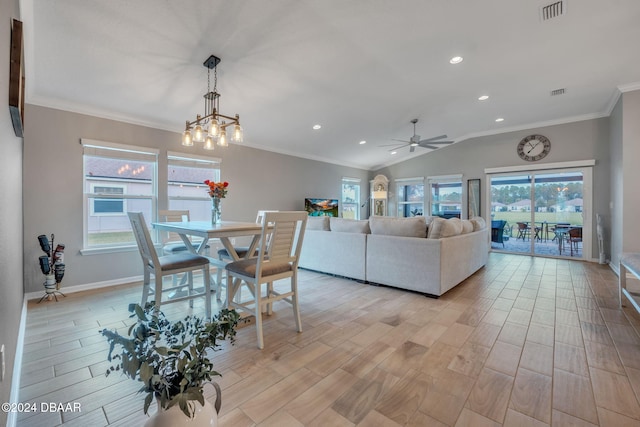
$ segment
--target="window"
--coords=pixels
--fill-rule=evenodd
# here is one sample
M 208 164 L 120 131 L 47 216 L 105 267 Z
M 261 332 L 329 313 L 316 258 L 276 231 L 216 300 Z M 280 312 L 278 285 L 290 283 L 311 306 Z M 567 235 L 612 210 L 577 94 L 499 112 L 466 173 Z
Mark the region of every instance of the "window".
M 99 215 L 122 214 L 126 212 L 125 204 L 125 200 L 121 198 L 117 199 L 104 199 L 94 198 L 91 205 L 92 211 L 92 215 Z M 110 186 L 91 184 L 92 189 L 91 193 L 97 194 L 114 195 L 123 195 L 125 187 L 123 186 Z
M 430 192 L 430 212 L 432 216 L 437 216 L 445 218 L 461 217 L 462 197 L 462 175 L 453 175 L 449 176 L 428 177 Z
M 109 248 L 136 245 L 127 214 L 128 211 L 141 211 L 148 222 L 154 220 L 157 201 L 157 150 L 98 141 L 83 139 L 83 180 L 84 196 L 83 245 L 85 249 Z
M 399 179 L 394 182 L 396 182 L 398 217 L 403 217 L 424 216 L 424 178 L 419 178 Z
M 220 181 L 220 159 L 186 154 L 169 152 L 168 157 L 167 191 L 168 197 L 168 208 L 172 210 L 188 210 L 190 214 L 190 219 L 198 221 L 210 220 L 211 214 L 211 199 L 207 191 L 207 187 L 204 183 L 205 180 Z
M 360 179 L 354 178 L 345 178 L 342 179 L 342 198 L 341 202 L 342 212 L 342 217 L 350 219 L 360 219 Z

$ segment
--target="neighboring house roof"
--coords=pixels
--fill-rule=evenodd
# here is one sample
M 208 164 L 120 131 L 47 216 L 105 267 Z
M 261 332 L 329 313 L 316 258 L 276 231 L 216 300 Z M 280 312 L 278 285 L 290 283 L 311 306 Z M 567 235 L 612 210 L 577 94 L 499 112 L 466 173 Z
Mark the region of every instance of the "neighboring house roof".
M 530 207 L 531 205 L 531 200 L 529 199 L 524 199 L 510 204 L 507 206 L 512 207 Z
M 85 167 L 87 175 L 98 178 L 107 178 L 148 181 L 152 179 L 153 174 L 153 170 L 147 162 L 135 161 L 125 162 L 121 159 L 116 159 L 89 157 L 85 157 Z M 168 182 L 172 182 L 198 184 L 204 184 L 205 180 L 214 178 L 211 172 L 205 169 L 197 168 L 189 168 L 177 166 L 170 166 L 168 173 Z

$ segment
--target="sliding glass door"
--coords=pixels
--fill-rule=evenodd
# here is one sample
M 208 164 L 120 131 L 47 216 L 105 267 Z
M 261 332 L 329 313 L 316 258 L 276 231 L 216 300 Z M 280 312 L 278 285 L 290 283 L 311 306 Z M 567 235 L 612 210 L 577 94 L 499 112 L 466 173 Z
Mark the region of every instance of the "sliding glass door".
M 586 258 L 591 256 L 590 227 L 585 226 L 585 206 L 590 206 L 590 191 L 585 191 L 585 187 L 590 188 L 590 169 L 587 174 L 584 169 L 571 169 L 554 171 L 530 171 L 490 175 L 492 234 L 492 249 L 498 251 L 549 256 L 554 257 Z M 588 182 L 585 186 L 585 174 Z

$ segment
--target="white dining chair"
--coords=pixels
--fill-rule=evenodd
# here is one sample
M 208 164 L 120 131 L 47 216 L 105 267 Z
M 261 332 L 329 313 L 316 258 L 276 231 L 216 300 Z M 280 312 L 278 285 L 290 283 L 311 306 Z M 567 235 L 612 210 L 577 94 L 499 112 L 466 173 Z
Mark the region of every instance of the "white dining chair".
M 193 308 L 193 299 L 200 297 L 205 297 L 205 309 L 207 318 L 211 318 L 211 300 L 209 266 L 208 258 L 186 251 L 168 255 L 158 256 L 142 213 L 138 212 L 127 212 L 132 228 L 143 262 L 144 275 L 141 305 L 145 305 L 149 297 L 153 295 L 157 309 L 163 304 L 189 300 L 189 306 Z M 187 283 L 165 287 L 163 285 L 163 277 L 187 272 Z M 204 289 L 201 293 L 193 289 L 193 270 L 202 270 Z M 176 296 L 172 298 L 163 298 L 163 293 L 184 291 L 185 287 L 187 292 L 185 296 Z M 150 280 L 151 273 L 154 275 L 155 286 L 151 289 Z
M 224 268 L 228 262 L 234 261 L 234 260 L 226 248 L 222 248 L 217 251 L 218 257 L 218 262 L 214 264 L 217 266 L 216 287 L 216 297 L 219 302 L 221 299 L 222 277 L 222 273 Z M 247 246 L 234 246 L 234 249 L 239 258 L 246 258 L 249 247 Z M 262 225 L 266 212 L 278 212 L 275 210 L 259 210 L 255 222 Z M 257 255 L 258 249 L 253 255 L 253 257 Z
M 225 267 L 227 274 L 227 307 L 247 312 L 255 316 L 258 348 L 264 348 L 262 317 L 262 310 L 266 308 L 266 314 L 271 315 L 274 302 L 282 300 L 292 304 L 297 331 L 301 332 L 302 328 L 298 303 L 297 278 L 298 262 L 304 234 L 308 213 L 303 211 L 283 211 L 281 212 L 266 212 L 262 224 L 262 230 L 259 250 L 257 256 L 228 263 Z M 246 301 L 238 302 L 233 298 L 242 285 L 247 285 L 253 298 Z M 282 293 L 274 290 L 273 281 L 289 278 L 290 284 L 290 290 Z M 263 296 L 263 285 L 267 285 L 265 291 Z

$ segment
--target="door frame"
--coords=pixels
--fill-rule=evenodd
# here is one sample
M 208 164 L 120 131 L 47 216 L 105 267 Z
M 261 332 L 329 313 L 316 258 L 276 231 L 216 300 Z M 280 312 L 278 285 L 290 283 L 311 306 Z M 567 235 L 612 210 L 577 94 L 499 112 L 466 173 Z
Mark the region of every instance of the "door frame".
M 485 168 L 486 179 L 485 196 L 486 203 L 484 209 L 485 218 L 491 218 L 491 176 L 515 174 L 527 174 L 536 175 L 546 173 L 559 173 L 578 170 L 583 174 L 583 228 L 582 257 L 578 258 L 567 256 L 559 256 L 553 258 L 568 259 L 580 259 L 590 261 L 592 260 L 593 232 L 592 208 L 593 202 L 593 167 L 595 164 L 595 160 L 587 160 L 583 161 L 561 162 L 555 163 L 522 165 L 507 167 L 489 168 Z M 533 251 L 526 254 L 532 256 L 540 256 Z

